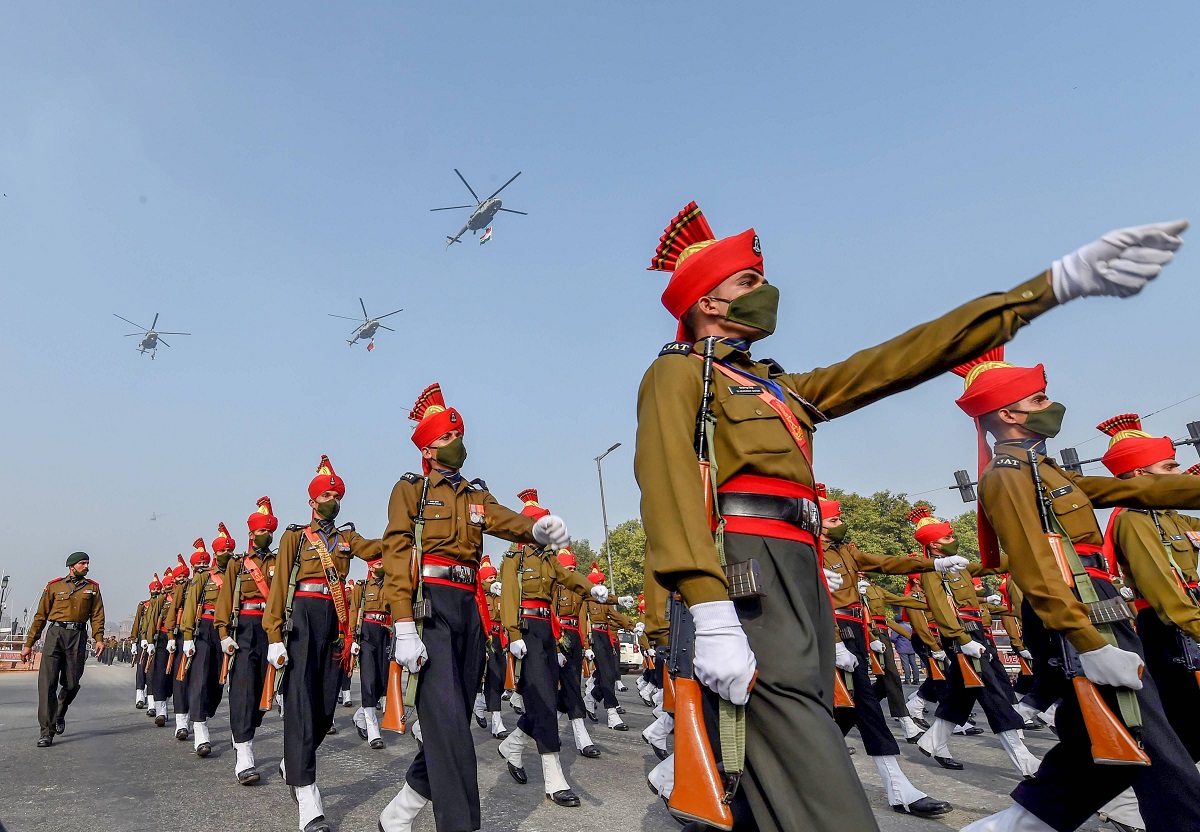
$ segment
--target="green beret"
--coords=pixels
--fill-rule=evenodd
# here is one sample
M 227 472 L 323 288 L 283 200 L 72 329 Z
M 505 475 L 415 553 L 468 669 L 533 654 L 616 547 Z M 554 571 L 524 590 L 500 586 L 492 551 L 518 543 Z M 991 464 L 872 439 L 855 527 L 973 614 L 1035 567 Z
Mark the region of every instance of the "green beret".
M 68 556 L 66 562 L 66 566 L 69 568 L 81 561 L 90 561 L 90 558 L 88 554 L 84 552 L 77 551 Z

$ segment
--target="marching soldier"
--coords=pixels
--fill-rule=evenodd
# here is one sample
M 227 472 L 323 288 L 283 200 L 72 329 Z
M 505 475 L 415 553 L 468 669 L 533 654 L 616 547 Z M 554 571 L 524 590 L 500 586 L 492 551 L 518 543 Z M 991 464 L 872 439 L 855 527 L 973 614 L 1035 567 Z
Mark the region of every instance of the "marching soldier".
M 211 568 L 206 555 L 196 567 L 185 604 L 181 627 L 184 638 L 184 660 L 190 664 L 187 677 L 189 708 L 193 717 L 194 749 L 197 756 L 206 757 L 212 751 L 207 722 L 216 712 L 223 694 L 221 674 L 222 655 L 221 640 L 215 625 L 216 606 L 225 581 L 224 571 L 236 545 L 224 524 L 218 523 L 219 533 L 212 546 L 216 565 Z
M 361 738 L 368 741 L 372 749 L 384 749 L 376 707 L 386 693 L 392 629 L 391 617 L 383 593 L 384 575 L 381 558 L 369 562 L 367 580 L 357 582 L 351 606 L 351 619 L 359 623 L 360 633 L 355 643 L 359 662 L 361 704 L 354 717 L 354 723 Z
M 156 727 L 164 727 L 167 717 L 168 701 L 172 693 L 172 679 L 166 668 L 169 655 L 166 648 L 169 637 L 166 615 L 175 585 L 175 566 L 169 565 L 164 571 L 161 581 L 162 587 L 144 627 L 143 634 L 148 643 L 146 649 L 149 662 L 148 673 L 148 684 L 151 690 L 147 703 L 147 716 L 154 719 Z
M 877 828 L 832 715 L 833 620 L 819 575 L 815 536 L 821 532 L 812 489 L 811 434 L 816 423 L 848 414 L 886 396 L 908 389 L 1014 336 L 1019 327 L 1058 304 L 1086 295 L 1135 293 L 1168 262 L 1186 222 L 1121 230 L 1076 252 L 1010 292 L 985 296 L 845 361 L 804 374 L 787 374 L 776 363 L 752 360 L 749 347 L 775 330 L 779 292 L 764 280 L 761 247 L 753 230 L 718 241 L 694 202 L 671 221 L 650 268 L 673 272 L 662 301 L 678 322 L 677 341 L 666 346 L 644 376 L 639 393 L 635 472 L 642 491 L 648 578 L 680 593 L 696 624 L 695 671 L 699 681 L 736 705 L 750 703 L 745 713 L 747 775 L 740 780 L 739 812 L 745 807 L 762 829 Z M 730 598 L 724 565 L 743 568 L 750 559 L 758 561 L 770 592 L 735 603 Z M 697 459 L 713 474 L 715 495 L 706 494 Z M 756 668 L 762 681 L 752 701 L 749 691 Z M 822 790 L 796 790 L 801 782 L 822 782 Z M 778 742 L 785 736 L 804 736 L 804 746 Z M 723 523 L 721 552 L 712 531 Z
M 313 517 L 308 525 L 290 525 L 281 537 L 276 567 L 289 577 L 272 581 L 262 625 L 268 640 L 268 662 L 287 673 L 283 678 L 284 756 L 280 769 L 297 802 L 301 832 L 326 832 L 330 829 L 316 782 L 316 753 L 332 725 L 342 671 L 352 662 L 352 625 L 343 585 L 353 557 L 369 562 L 380 556 L 380 541 L 364 539 L 351 525 L 334 526 L 346 488 L 325 455 L 307 489 Z
M 565 585 L 558 584 L 555 610 L 560 622 L 562 634 L 560 650 L 565 660 L 560 669 L 558 683 L 557 710 L 567 716 L 579 755 L 589 758 L 597 758 L 602 754 L 592 741 L 584 723 L 585 709 L 582 691 L 582 680 L 585 655 L 595 656 L 591 650 L 584 610 L 585 599 L 591 596 L 578 593 Z M 569 548 L 559 549 L 557 557 L 560 564 L 571 573 L 576 573 L 577 558 Z M 532 496 L 536 503 L 536 491 Z
M 946 697 L 946 684 L 940 663 L 946 658 L 938 637 L 936 622 L 930 620 L 931 615 L 926 600 L 920 573 L 910 573 L 904 593 L 904 598 L 917 603 L 901 607 L 901 619 L 913 628 L 912 643 L 924 666 L 925 679 L 914 693 L 907 698 L 906 707 L 909 715 L 918 727 L 928 731 L 929 723 L 923 718 L 927 704 L 936 704 Z M 914 559 L 923 559 L 923 553 L 912 553 L 907 556 Z
M 250 539 L 246 555 L 230 557 L 217 600 L 214 621 L 222 652 L 228 658 L 229 718 L 235 752 L 235 778 L 243 785 L 252 785 L 260 780 L 253 751 L 253 739 L 265 713 L 259 707 L 267 669 L 267 638 L 262 624 L 275 567 L 275 556 L 271 549 L 273 534 L 278 527 L 269 498 L 264 496 L 257 501 L 258 508 L 247 520 Z
M 187 655 L 187 639 L 184 632 L 184 618 L 190 607 L 194 608 L 194 602 L 189 603 L 189 599 L 194 598 L 196 583 L 207 579 L 207 571 L 211 560 L 204 538 L 198 538 L 193 542 L 194 552 L 189 556 L 190 576 L 185 583 L 178 579 L 172 597 L 172 605 L 167 612 L 168 620 L 173 621 L 172 638 L 167 647 L 174 662 L 174 683 L 172 687 L 172 702 L 175 709 L 176 725 L 175 737 L 179 741 L 186 741 L 191 733 L 191 692 L 187 677 L 191 656 Z
M 1015 695 L 1024 696 L 1034 689 L 1035 679 L 1033 672 L 1025 672 L 1025 668 L 1030 666 L 1032 655 L 1025 647 L 1020 621 L 1020 607 L 1023 596 L 1007 574 L 999 584 L 997 594 L 1000 599 L 997 609 L 992 609 L 993 615 L 999 615 L 1010 642 L 1010 648 L 1024 662 L 1022 669 L 1013 685 Z M 1030 727 L 1031 723 L 1040 727 L 1038 709 L 1028 712 L 1018 701 L 1016 708 L 1026 722 L 1026 728 Z
M 394 660 L 415 674 L 408 684 L 418 684 L 416 703 L 423 728 L 423 742 L 406 774 L 404 786 L 379 817 L 382 832 L 408 832 L 421 809 L 431 800 L 438 830 L 473 830 L 481 828 L 476 756 L 470 730 L 471 706 L 484 667 L 486 603 L 477 572 L 485 533 L 516 543 L 535 543 L 557 549 L 570 544 L 565 522 L 551 514 L 536 520 L 499 505 L 481 480 L 467 481 L 460 471 L 466 459 L 463 417 L 445 404 L 439 385 L 433 384 L 420 394 L 409 417 L 417 423 L 411 439 L 422 455 L 422 475 L 407 473 L 394 486 L 388 508 L 389 521 L 383 540 L 386 599 L 395 625 Z
M 1057 435 L 1066 409 L 1047 398 L 1044 367 L 1020 368 L 1005 362 L 999 349 L 956 369 L 965 379 L 965 391 L 956 404 L 976 421 L 980 444 L 980 550 L 986 565 L 998 564 L 1000 545 L 1008 556 L 1012 579 L 1025 593 L 1023 616 L 1025 642 L 1054 699 L 1063 699 L 1056 715 L 1059 742 L 1045 757 L 1035 777 L 1016 786 L 1013 807 L 967 826 L 971 832 L 1073 830 L 1125 788 L 1132 786 L 1141 803 L 1147 831 L 1200 829 L 1200 775 L 1165 712 L 1156 678 L 1142 674 L 1142 643 L 1127 620 L 1132 614 L 1113 585 L 1093 507 L 1116 506 L 1142 510 L 1200 507 L 1200 482 L 1188 477 L 1149 475 L 1121 479 L 1078 475 L 1062 470 L 1044 453 L 1044 441 Z M 1120 713 L 1117 736 L 1130 742 L 1100 750 L 1100 758 L 1136 764 L 1097 764 L 1086 721 L 1106 720 Z M 1087 681 L 1098 688 L 1107 704 L 1083 711 L 1078 691 L 1091 689 Z M 996 439 L 994 450 L 986 444 L 987 433 Z
M 487 600 L 489 615 L 487 635 L 488 639 L 486 664 L 484 673 L 482 703 L 483 715 L 475 714 L 481 726 L 488 729 L 494 739 L 504 740 L 510 733 L 503 723 L 501 707 L 506 678 L 508 648 L 508 642 L 501 620 L 500 600 L 502 595 L 502 585 L 498 578 L 498 573 L 488 556 L 484 555 L 480 563 L 479 576 L 481 585 Z
M 616 697 L 616 684 L 620 676 L 619 667 L 619 645 L 618 628 L 634 630 L 634 623 L 625 615 L 617 611 L 612 603 L 603 603 L 593 598 L 584 602 L 582 616 L 589 622 L 591 634 L 590 639 L 594 671 L 591 690 L 585 695 L 584 702 L 589 718 L 598 722 L 597 705 L 602 704 L 606 710 L 609 728 L 617 731 L 628 732 L 628 726 L 621 717 L 622 711 Z M 606 577 L 594 561 L 587 578 L 595 587 L 603 587 Z
M 44 589 L 20 654 L 21 662 L 28 662 L 35 643 L 45 629 L 46 637 L 41 650 L 42 658 L 39 673 L 39 704 L 38 715 L 40 730 L 37 748 L 50 747 L 55 735 L 65 733 L 65 716 L 70 705 L 78 694 L 89 647 L 85 629 L 90 625 L 93 651 L 98 658 L 103 652 L 105 615 L 99 584 L 86 577 L 90 566 L 90 558 L 85 552 L 74 552 L 66 558 L 67 575 L 50 581 Z
M 147 678 L 145 657 L 148 644 L 147 640 L 144 636 L 146 621 L 150 615 L 150 611 L 161 589 L 161 583 L 156 573 L 149 585 L 149 598 L 142 601 L 138 604 L 135 614 L 131 632 L 135 647 L 134 651 L 135 679 L 135 709 L 143 709 L 147 708 Z
M 824 568 L 836 574 L 828 581 L 839 641 L 835 645 L 835 663 L 838 669 L 852 675 L 854 686 L 854 708 L 836 708 L 834 716 L 844 737 L 854 726 L 858 728 L 868 755 L 874 760 L 893 811 L 931 817 L 950 812 L 950 804 L 927 795 L 911 783 L 900 767 L 898 744 L 889 729 L 868 672 L 869 650 L 877 652 L 881 644 L 878 635 L 871 633 L 869 611 L 865 611 L 858 585 L 860 573 L 868 571 L 884 574 L 904 574 L 913 569 L 921 572 L 958 573 L 968 565 L 966 559 L 954 555 L 918 560 L 865 553 L 846 539 L 849 526 L 842 521 L 839 502 L 822 497 L 819 501 L 821 516 L 821 536 Z M 825 490 L 819 483 L 815 490 L 820 495 Z
M 349 667 L 343 667 L 340 679 L 339 703 L 344 707 L 352 707 L 351 689 L 354 663 L 352 662 Z M 351 599 L 355 591 L 355 582 L 347 577 L 344 588 L 345 598 Z M 357 659 L 359 647 L 356 637 L 351 646 L 352 655 Z M 336 723 L 331 723 L 330 734 L 337 734 Z M 352 627 L 357 618 L 351 616 Z

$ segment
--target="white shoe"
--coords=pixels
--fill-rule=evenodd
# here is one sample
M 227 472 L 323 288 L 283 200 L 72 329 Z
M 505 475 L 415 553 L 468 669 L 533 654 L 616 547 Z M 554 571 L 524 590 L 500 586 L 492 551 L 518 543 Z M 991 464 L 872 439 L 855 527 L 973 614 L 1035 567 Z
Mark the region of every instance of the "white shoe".
M 1001 812 L 978 820 L 963 828 L 960 832 L 1054 832 L 1054 828 L 1045 823 L 1019 804 L 1016 804 Z
M 501 713 L 497 711 L 490 713 L 490 731 L 493 736 L 498 736 L 507 730 L 503 722 Z
M 177 731 L 182 729 L 186 731 L 190 729 L 189 720 L 189 716 L 187 713 L 181 714 L 177 713 L 175 716 L 176 720 L 176 727 Z
M 906 708 L 911 718 L 916 719 L 923 719 L 925 708 L 925 700 L 916 693 L 912 693 L 906 701 Z
M 615 687 L 617 692 L 627 692 L 628 688 L 621 680 L 617 680 Z
M 255 759 L 253 751 L 253 739 L 243 743 L 234 742 L 234 746 L 236 758 L 235 765 L 235 774 L 255 768 Z
M 365 709 L 360 706 L 355 712 L 352 717 L 352 721 L 355 727 L 364 731 L 367 730 L 367 725 L 365 715 Z
M 582 718 L 570 720 L 570 724 L 575 744 L 578 751 L 582 752 L 589 748 L 594 748 L 594 744 L 587 731 Z
M 144 704 L 147 700 L 147 698 L 144 689 L 138 689 L 135 693 L 135 706 L 140 704 Z
M 907 739 L 917 737 L 921 734 L 921 730 L 915 723 L 912 718 L 905 716 L 898 719 L 902 729 L 904 738 Z
M 381 732 L 377 712 L 373 709 L 368 709 L 363 712 L 364 716 L 365 726 L 368 736 L 368 742 L 373 744 L 377 741 L 381 741 Z
M 309 823 L 318 818 L 324 816 L 323 803 L 316 783 L 306 786 L 295 786 L 295 793 L 299 809 L 299 828 L 302 832 Z
M 930 728 L 918 742 L 918 748 L 930 756 L 952 757 L 948 745 L 948 739 L 953 727 L 946 719 L 935 718 L 931 724 Z
M 380 829 L 384 832 L 411 832 L 413 822 L 421 810 L 429 801 L 405 783 L 400 791 L 385 808 L 381 814 L 379 820 Z

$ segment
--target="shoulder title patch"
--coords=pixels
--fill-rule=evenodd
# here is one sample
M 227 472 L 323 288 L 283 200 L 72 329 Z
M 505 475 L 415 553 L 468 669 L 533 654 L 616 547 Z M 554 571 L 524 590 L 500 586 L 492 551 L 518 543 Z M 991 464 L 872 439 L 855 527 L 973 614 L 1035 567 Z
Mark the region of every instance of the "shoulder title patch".
M 356 530 L 355 525 L 351 522 L 347 522 L 342 525 L 338 527 L 338 531 L 342 531 L 355 532 Z
M 1015 457 L 1004 455 L 1000 455 L 994 458 L 996 467 L 1002 467 L 1020 469 L 1022 465 L 1021 461 Z
M 488 491 L 487 483 L 481 478 L 477 478 L 470 481 L 469 485 L 479 490 Z
M 659 356 L 674 354 L 688 356 L 693 350 L 693 344 L 685 341 L 677 341 L 666 344 L 660 351 Z
M 286 531 L 301 531 L 307 527 L 306 525 L 298 524 L 292 524 L 287 527 Z
M 406 472 L 401 478 L 401 480 L 414 484 L 420 482 L 421 478 L 417 474 L 410 472 Z

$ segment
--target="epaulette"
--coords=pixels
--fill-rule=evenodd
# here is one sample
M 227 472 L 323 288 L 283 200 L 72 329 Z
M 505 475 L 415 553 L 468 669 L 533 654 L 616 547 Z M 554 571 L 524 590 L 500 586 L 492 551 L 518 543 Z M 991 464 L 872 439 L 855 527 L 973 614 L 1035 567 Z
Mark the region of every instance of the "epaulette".
M 351 522 L 347 522 L 336 528 L 339 531 L 344 531 L 355 532 L 356 530 L 355 525 Z
M 997 455 L 994 459 L 994 463 L 996 467 L 1000 467 L 1020 469 L 1022 466 L 1022 461 L 1015 457 L 1006 455 Z
M 755 359 L 768 368 L 768 374 L 783 374 L 785 371 L 779 363 L 773 359 L 769 358 L 762 359 Z
M 90 579 L 88 579 L 90 583 L 96 587 L 97 589 L 100 586 L 97 581 Z
M 505 553 L 505 558 L 512 558 L 518 554 L 518 550 L 511 548 Z
M 401 478 L 401 480 L 408 482 L 411 484 L 415 484 L 421 481 L 422 478 L 414 473 L 410 472 L 406 472 Z
M 309 526 L 306 524 L 292 524 L 286 527 L 286 531 L 302 531 Z
M 477 478 L 469 481 L 469 486 L 472 486 L 479 490 L 488 491 L 487 483 L 481 478 Z
M 670 355 L 680 355 L 687 356 L 693 351 L 694 346 L 691 342 L 683 341 L 677 341 L 666 344 L 660 351 L 659 356 Z

